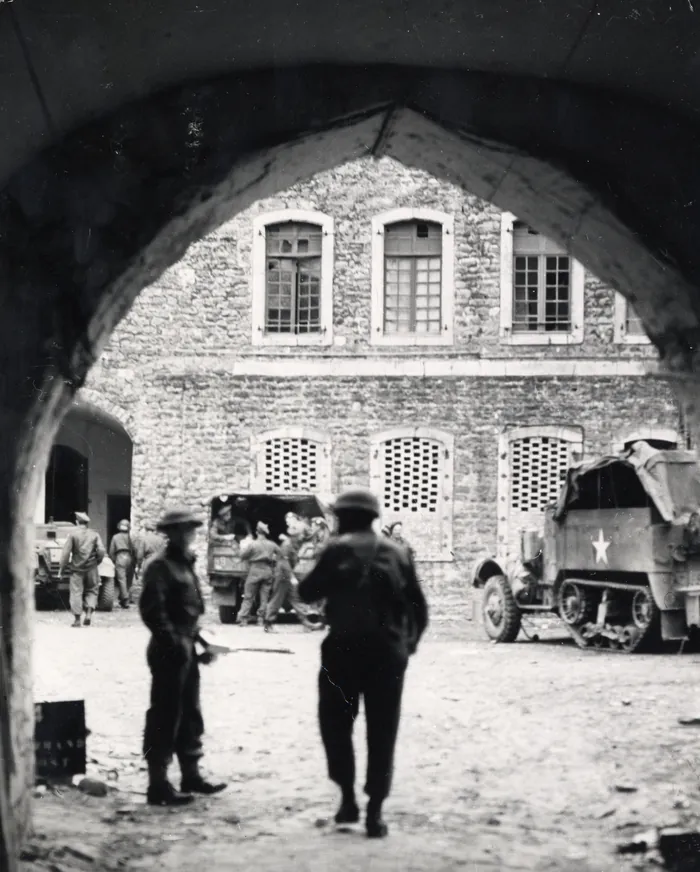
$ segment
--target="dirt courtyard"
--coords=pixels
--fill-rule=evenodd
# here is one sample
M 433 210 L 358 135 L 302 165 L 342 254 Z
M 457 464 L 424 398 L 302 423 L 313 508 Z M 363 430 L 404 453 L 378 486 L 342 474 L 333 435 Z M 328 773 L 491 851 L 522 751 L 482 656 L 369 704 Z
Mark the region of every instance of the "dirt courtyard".
M 36 700 L 85 699 L 90 736 L 88 742 L 89 769 L 111 785 L 107 798 L 88 797 L 69 787 L 35 799 L 34 834 L 24 865 L 25 870 L 131 869 L 188 870 L 196 865 L 211 872 L 235 869 L 400 872 L 415 870 L 616 870 L 655 868 L 648 861 L 617 856 L 615 845 L 652 826 L 695 825 L 700 819 L 700 727 L 679 726 L 677 716 L 700 713 L 700 664 L 698 655 L 631 656 L 585 652 L 562 640 L 499 646 L 484 641 L 478 624 L 432 626 L 408 673 L 393 793 L 385 808 L 391 836 L 383 842 L 366 841 L 360 827 L 339 831 L 329 825 L 338 797 L 327 777 L 316 722 L 316 679 L 321 633 L 304 633 L 297 625 L 281 626 L 276 634 L 207 622 L 226 645 L 291 647 L 293 655 L 233 653 L 202 669 L 207 771 L 231 782 L 227 792 L 174 812 L 145 806 L 145 774 L 138 754 L 149 683 L 144 657 L 147 634 L 134 610 L 98 615 L 95 626 L 74 631 L 65 612 L 37 614 L 34 661 Z M 356 731 L 360 774 L 364 763 L 364 723 Z

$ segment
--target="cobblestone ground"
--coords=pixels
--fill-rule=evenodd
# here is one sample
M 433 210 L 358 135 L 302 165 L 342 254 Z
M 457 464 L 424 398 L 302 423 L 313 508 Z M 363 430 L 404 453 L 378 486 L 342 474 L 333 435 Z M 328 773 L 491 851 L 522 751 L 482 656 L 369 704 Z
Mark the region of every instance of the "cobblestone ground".
M 650 826 L 696 824 L 700 810 L 697 771 L 700 764 L 700 728 L 679 726 L 677 716 L 700 712 L 698 655 L 631 656 L 583 652 L 560 640 L 497 646 L 484 642 L 478 624 L 434 626 L 411 665 L 407 683 L 394 792 L 385 810 L 392 832 L 385 842 L 366 841 L 359 828 L 338 832 L 328 824 L 337 796 L 326 775 L 315 719 L 315 686 L 320 633 L 305 634 L 295 625 L 281 626 L 273 637 L 256 628 L 214 627 L 225 644 L 290 647 L 294 655 L 240 653 L 227 656 L 203 670 L 203 703 L 207 727 L 205 768 L 232 783 L 225 793 L 174 813 L 145 806 L 145 773 L 140 771 L 139 744 L 148 687 L 144 656 L 146 634 L 134 610 L 98 616 L 96 627 L 73 631 L 65 613 L 38 614 L 35 651 L 36 699 L 86 699 L 91 767 L 114 787 L 106 798 L 87 797 L 70 787 L 35 801 L 35 834 L 24 868 L 190 870 L 196 865 L 211 872 L 234 869 L 405 872 L 412 870 L 622 870 L 653 867 L 648 860 L 617 857 L 616 845 Z

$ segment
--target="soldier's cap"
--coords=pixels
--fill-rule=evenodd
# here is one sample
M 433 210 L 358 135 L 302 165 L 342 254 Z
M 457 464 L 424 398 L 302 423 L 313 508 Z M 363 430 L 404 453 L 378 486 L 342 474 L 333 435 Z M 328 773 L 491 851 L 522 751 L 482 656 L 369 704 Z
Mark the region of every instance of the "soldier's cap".
M 130 523 L 128 520 L 124 519 L 118 523 L 117 528 L 119 530 L 124 531 L 128 531 L 130 528 Z
M 156 525 L 156 529 L 160 531 L 165 531 L 177 527 L 185 527 L 194 528 L 202 526 L 202 522 L 191 510 L 178 508 L 166 511 L 161 517 Z
M 256 529 L 257 531 L 265 533 L 266 535 L 270 533 L 269 527 L 265 522 L 259 521 L 256 525 Z
M 88 524 L 90 520 L 87 514 L 83 512 L 75 512 L 75 517 L 77 521 Z
M 379 518 L 380 512 L 380 508 L 378 499 L 370 490 L 362 488 L 353 488 L 338 496 L 332 508 L 335 515 L 339 512 L 351 510 L 358 511 L 362 511 Z

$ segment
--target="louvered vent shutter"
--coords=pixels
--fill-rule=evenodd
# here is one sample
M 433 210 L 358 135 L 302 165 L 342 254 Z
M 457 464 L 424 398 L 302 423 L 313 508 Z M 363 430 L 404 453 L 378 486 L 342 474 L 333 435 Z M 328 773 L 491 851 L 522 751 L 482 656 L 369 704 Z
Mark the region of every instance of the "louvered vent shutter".
M 381 443 L 380 461 L 382 476 L 382 492 L 385 523 L 400 521 L 403 525 L 403 535 L 415 550 L 418 559 L 435 559 L 441 553 L 446 519 L 444 485 L 446 448 L 439 440 L 420 437 L 399 437 Z
M 279 493 L 315 493 L 319 491 L 319 447 L 316 442 L 302 438 L 275 438 L 264 443 L 263 460 L 263 479 L 265 491 Z
M 559 497 L 566 473 L 573 460 L 574 443 L 564 439 L 534 435 L 510 441 L 510 494 L 508 528 L 508 554 L 518 554 L 520 547 L 520 532 L 524 529 L 542 529 L 542 514 L 545 508 L 555 502 Z

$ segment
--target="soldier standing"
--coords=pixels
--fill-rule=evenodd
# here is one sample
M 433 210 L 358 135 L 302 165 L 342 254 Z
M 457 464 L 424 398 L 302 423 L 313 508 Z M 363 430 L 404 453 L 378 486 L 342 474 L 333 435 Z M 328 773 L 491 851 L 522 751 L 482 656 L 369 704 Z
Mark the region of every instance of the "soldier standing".
M 141 541 L 138 549 L 137 570 L 140 573 L 145 562 L 163 549 L 164 545 L 162 537 L 155 532 L 155 525 L 151 522 L 145 522 L 144 527 L 145 533 Z
M 266 627 L 268 632 L 273 630 L 273 624 L 281 608 L 288 602 L 297 615 L 298 619 L 306 629 L 311 630 L 321 629 L 322 625 L 313 623 L 306 615 L 306 611 L 300 600 L 295 586 L 292 580 L 294 568 L 298 561 L 298 553 L 292 536 L 282 535 L 280 539 L 280 553 L 276 568 L 271 594 L 267 607 L 266 616 Z
M 240 626 L 245 626 L 249 621 L 249 617 L 255 597 L 259 595 L 258 615 L 262 621 L 266 633 L 271 630 L 272 625 L 267 618 L 267 607 L 275 575 L 277 564 L 281 554 L 279 546 L 269 539 L 269 527 L 263 522 L 258 522 L 256 526 L 257 538 L 243 542 L 240 551 L 240 558 L 250 564 L 245 583 L 243 599 L 238 618 Z
M 326 598 L 326 619 L 330 629 L 321 646 L 321 670 L 319 676 L 319 721 L 330 777 L 342 790 L 341 805 L 335 817 L 336 823 L 356 823 L 360 816 L 355 794 L 355 768 L 352 733 L 360 699 L 363 695 L 367 729 L 368 758 L 365 791 L 369 798 L 366 816 L 366 832 L 370 838 L 386 837 L 388 830 L 382 818 L 382 805 L 390 791 L 404 677 L 410 655 L 414 653 L 428 622 L 428 610 L 411 555 L 405 548 L 374 532 L 371 524 L 380 515 L 378 499 L 368 491 L 359 488 L 340 495 L 333 508 L 338 520 L 338 537 L 327 545 L 314 569 L 299 585 L 300 598 L 308 603 Z
M 149 561 L 144 570 L 143 587 L 139 605 L 142 618 L 152 635 L 147 650 L 147 660 L 152 676 L 150 707 L 147 713 L 144 735 L 144 753 L 149 770 L 148 803 L 155 805 L 182 805 L 192 800 L 192 793 L 213 794 L 223 790 L 226 785 L 209 783 L 201 774 L 199 768 L 204 727 L 200 703 L 200 685 L 199 662 L 210 663 L 214 657 L 207 652 L 197 658 L 194 642 L 199 639 L 199 618 L 205 610 L 200 587 L 194 568 L 195 558 L 191 549 L 196 529 L 202 523 L 188 510 L 172 510 L 165 513 L 157 527 L 168 538 L 165 549 Z M 177 756 L 182 775 L 181 792 L 177 791 L 167 778 L 167 770 L 173 755 Z
M 70 532 L 64 546 L 59 566 L 59 578 L 68 568 L 70 588 L 70 607 L 74 617 L 73 627 L 80 627 L 82 614 L 85 613 L 84 626 L 90 626 L 93 612 L 96 606 L 99 587 L 98 567 L 104 558 L 106 553 L 101 538 L 97 532 L 89 528 L 90 519 L 84 512 L 75 512 L 77 528 Z
M 118 532 L 113 536 L 109 549 L 109 555 L 115 567 L 116 582 L 118 587 L 120 604 L 122 608 L 128 608 L 131 601 L 131 591 L 137 560 L 137 551 L 130 534 L 130 524 L 128 520 L 121 520 L 118 525 Z

